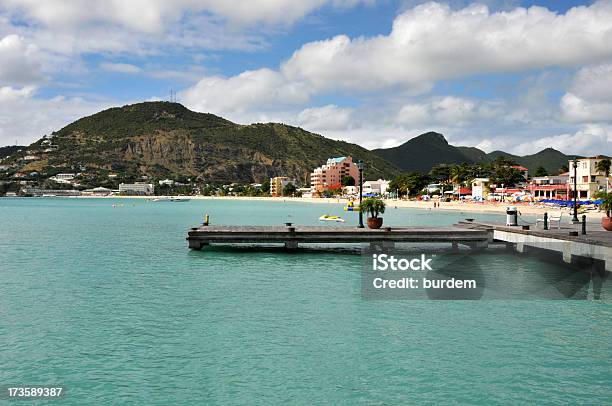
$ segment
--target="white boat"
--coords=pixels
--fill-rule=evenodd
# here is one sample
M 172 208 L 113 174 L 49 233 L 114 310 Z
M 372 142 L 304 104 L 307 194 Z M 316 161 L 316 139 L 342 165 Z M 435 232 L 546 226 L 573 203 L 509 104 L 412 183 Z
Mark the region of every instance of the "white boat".
M 323 221 L 340 222 L 344 222 L 346 221 L 342 218 L 338 216 L 323 215 L 319 217 L 319 221 Z

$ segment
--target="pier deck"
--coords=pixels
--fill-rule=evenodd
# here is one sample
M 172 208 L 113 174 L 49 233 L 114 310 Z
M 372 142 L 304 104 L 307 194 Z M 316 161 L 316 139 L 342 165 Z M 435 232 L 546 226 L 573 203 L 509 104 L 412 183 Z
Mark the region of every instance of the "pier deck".
M 593 259 L 603 261 L 605 270 L 612 273 L 612 232 L 604 231 L 598 223 L 587 223 L 587 234 L 582 234 L 582 224 L 562 224 L 559 229 L 555 226 L 545 231 L 541 224 L 536 229 L 532 224 L 528 230 L 524 230 L 521 226 L 507 226 L 503 224 L 497 223 L 470 221 L 461 221 L 457 226 L 475 230 L 487 230 L 493 234 L 492 240 L 512 244 L 520 253 L 531 247 L 561 253 L 564 261 L 570 263 L 577 257 Z M 579 235 L 570 235 L 570 232 L 577 232 Z
M 400 227 L 384 228 L 376 230 L 343 226 L 297 226 L 293 227 L 281 226 L 224 226 L 220 225 L 193 227 L 188 233 L 189 248 L 199 250 L 204 246 L 213 243 L 221 244 L 244 243 L 258 244 L 281 243 L 288 248 L 297 248 L 299 243 L 331 243 L 335 244 L 352 243 L 381 243 L 391 247 L 394 243 L 405 242 L 447 243 L 467 245 L 471 247 L 485 247 L 490 239 L 490 232 L 486 230 L 470 229 L 459 227 Z

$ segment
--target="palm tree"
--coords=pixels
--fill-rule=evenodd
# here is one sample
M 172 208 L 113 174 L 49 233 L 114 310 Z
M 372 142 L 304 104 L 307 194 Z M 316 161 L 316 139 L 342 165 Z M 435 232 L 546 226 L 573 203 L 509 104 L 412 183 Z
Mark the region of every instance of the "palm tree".
M 606 180 L 606 192 L 609 188 L 609 179 L 608 179 L 610 175 L 611 163 L 610 159 L 604 159 L 596 163 L 596 170 L 604 173 Z
M 596 163 L 596 170 L 605 174 L 606 178 L 609 177 L 610 173 L 611 163 L 610 159 L 604 159 Z

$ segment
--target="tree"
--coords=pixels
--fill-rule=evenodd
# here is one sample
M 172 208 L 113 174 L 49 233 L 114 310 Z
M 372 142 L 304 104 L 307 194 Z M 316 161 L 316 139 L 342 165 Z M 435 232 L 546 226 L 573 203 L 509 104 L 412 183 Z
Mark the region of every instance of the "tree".
M 431 168 L 430 175 L 434 178 L 439 181 L 445 182 L 449 181 L 450 177 L 451 166 L 444 164 L 438 164 Z
M 351 176 L 346 176 L 342 177 L 341 185 L 343 186 L 355 186 L 356 182 L 355 183 L 355 178 Z
M 296 186 L 292 183 L 288 183 L 288 184 L 284 186 L 283 191 L 283 195 L 286 196 L 290 196 L 294 194 L 297 190 Z
M 499 155 L 492 161 L 492 165 L 497 167 L 500 166 L 513 166 L 518 164 L 507 156 Z
M 490 178 L 491 183 L 498 185 L 513 186 L 518 183 L 524 181 L 524 178 L 521 172 L 515 168 L 505 166 L 496 168 Z
M 367 198 L 362 201 L 359 208 L 362 213 L 369 213 L 371 218 L 378 218 L 379 214 L 384 214 L 385 210 L 385 205 L 384 201 L 379 198 Z
M 568 165 L 564 165 L 566 164 L 562 165 L 559 171 L 559 174 L 566 173 L 570 170 L 569 169 Z
M 610 159 L 604 159 L 596 163 L 596 170 L 600 172 L 603 172 L 607 179 L 610 175 L 611 163 Z
M 540 177 L 541 176 L 547 176 L 548 174 L 547 170 L 542 166 L 539 166 L 536 170 L 534 176 Z
M 270 190 L 270 183 L 269 179 L 267 179 L 262 183 L 261 190 L 262 192 L 266 194 L 268 194 Z
M 425 187 L 429 181 L 429 177 L 418 172 L 412 172 L 400 175 L 391 181 L 389 185 L 389 190 L 397 190 L 399 195 L 415 195 Z

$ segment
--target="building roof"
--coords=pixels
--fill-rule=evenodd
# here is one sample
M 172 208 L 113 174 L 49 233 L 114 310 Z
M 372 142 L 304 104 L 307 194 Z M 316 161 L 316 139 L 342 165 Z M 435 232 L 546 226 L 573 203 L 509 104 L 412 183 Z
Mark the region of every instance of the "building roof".
M 528 171 L 528 168 L 526 168 L 520 165 L 516 165 L 511 167 L 521 171 Z
M 328 159 L 328 162 L 333 163 L 340 163 L 346 159 L 348 157 L 343 156 L 341 157 L 337 157 Z

